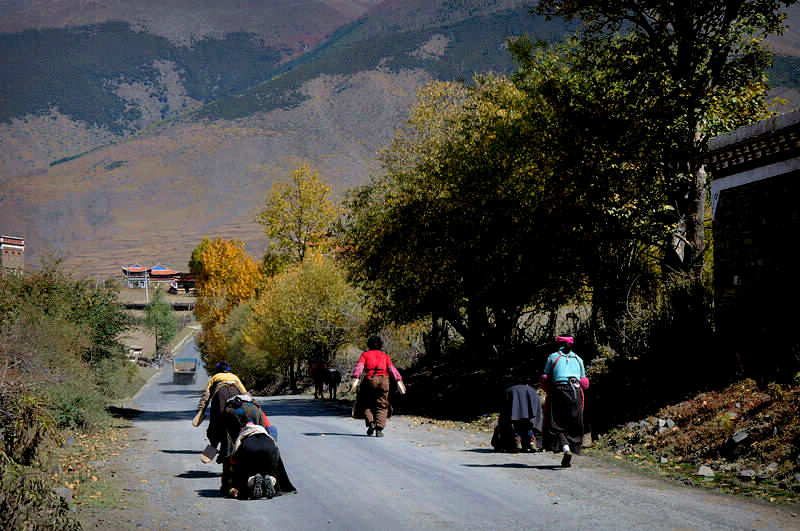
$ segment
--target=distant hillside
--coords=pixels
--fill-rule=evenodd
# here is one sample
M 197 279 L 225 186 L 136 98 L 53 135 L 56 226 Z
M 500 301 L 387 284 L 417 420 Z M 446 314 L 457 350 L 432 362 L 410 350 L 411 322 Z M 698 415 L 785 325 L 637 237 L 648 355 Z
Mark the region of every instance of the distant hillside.
M 266 247 L 266 236 L 253 219 L 271 183 L 306 159 L 328 180 L 337 195 L 366 181 L 377 168 L 376 150 L 388 143 L 405 119 L 418 87 L 428 79 L 470 79 L 475 72 L 508 72 L 514 67 L 505 47 L 507 37 L 528 34 L 545 39 L 559 39 L 570 27 L 530 16 L 523 0 L 329 0 L 300 5 L 296 1 L 246 2 L 222 11 L 209 1 L 35 0 L 0 0 L 0 31 L 14 31 L 0 35 L 0 203 L 0 232 L 25 236 L 31 263 L 48 250 L 66 256 L 66 265 L 90 276 L 116 276 L 122 262 L 161 263 L 184 269 L 191 250 L 204 235 L 241 238 L 257 259 Z M 778 59 L 772 75 L 781 97 L 796 95 L 800 63 L 789 55 Z M 254 21 L 264 22 L 264 28 L 300 28 L 268 36 L 268 29 L 254 29 Z M 318 16 L 334 10 L 338 19 L 324 27 Z M 793 50 L 791 31 L 782 41 L 782 50 Z M 316 35 L 299 45 L 295 34 Z M 155 10 L 144 20 L 145 6 Z M 177 22 L 181 16 L 187 21 L 183 30 Z
M 31 29 L 80 27 L 101 25 L 110 22 L 125 22 L 140 31 L 164 38 L 174 45 L 189 46 L 205 39 L 217 39 L 233 33 L 245 33 L 254 35 L 268 47 L 285 50 L 288 55 L 295 55 L 315 46 L 332 30 L 357 18 L 384 0 L 314 0 L 313 5 L 295 0 L 284 0 L 223 2 L 214 0 L 1 0 L 0 5 L 0 33 L 17 33 Z
M 507 70 L 511 63 L 503 48 L 506 36 L 537 29 L 534 21 L 521 6 L 525 0 L 418 1 L 326 0 L 307 5 L 286 0 L 233 7 L 206 1 L 159 2 L 50 0 L 0 1 L 0 147 L 0 175 L 33 174 L 48 166 L 126 137 L 207 103 L 230 98 L 219 107 L 205 111 L 205 118 L 219 113 L 227 117 L 298 103 L 296 88 L 318 74 L 346 74 L 376 67 L 386 57 L 392 68 L 421 68 L 449 78 L 487 69 Z M 253 98 L 237 95 L 268 80 L 273 81 L 250 93 L 260 104 L 248 110 Z M 433 37 L 433 52 L 413 50 Z M 547 35 L 557 32 L 537 24 Z M 440 47 L 451 48 L 445 55 Z
M 364 40 L 352 39 L 353 34 L 363 27 L 373 27 L 370 14 L 335 33 L 329 42 L 287 66 L 286 71 L 272 79 L 233 97 L 220 99 L 195 112 L 197 116 L 208 119 L 236 119 L 255 113 L 299 104 L 305 98 L 297 91 L 302 84 L 321 75 L 337 76 L 372 70 L 394 73 L 410 70 L 419 70 L 434 78 L 447 80 L 462 79 L 469 81 L 475 72 L 490 72 L 509 73 L 514 65 L 506 47 L 507 37 L 529 35 L 548 40 L 561 39 L 567 30 L 564 24 L 546 23 L 543 19 L 530 16 L 526 8 L 518 7 L 498 12 L 473 17 L 453 23 L 371 37 Z

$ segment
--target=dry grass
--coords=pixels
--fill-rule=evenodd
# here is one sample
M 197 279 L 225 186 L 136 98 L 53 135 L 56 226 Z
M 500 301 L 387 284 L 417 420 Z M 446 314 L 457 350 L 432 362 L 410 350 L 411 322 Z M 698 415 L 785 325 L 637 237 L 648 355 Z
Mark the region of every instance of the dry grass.
M 800 502 L 800 409 L 800 381 L 793 386 L 773 384 L 761 389 L 751 380 L 746 380 L 720 390 L 702 393 L 689 400 L 663 408 L 657 415 L 618 428 L 601 437 L 598 452 L 611 454 L 618 459 L 625 459 L 687 483 L 709 486 L 725 491 L 792 503 Z M 674 428 L 658 431 L 658 420 L 671 419 L 675 424 Z M 714 477 L 701 477 L 696 474 L 703 464 L 713 470 Z

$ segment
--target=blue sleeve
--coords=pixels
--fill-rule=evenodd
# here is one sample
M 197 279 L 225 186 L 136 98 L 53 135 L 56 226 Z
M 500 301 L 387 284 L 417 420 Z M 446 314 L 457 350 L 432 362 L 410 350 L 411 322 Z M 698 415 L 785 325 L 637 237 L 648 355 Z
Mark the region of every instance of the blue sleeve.
M 553 360 L 553 356 L 552 354 L 548 357 L 544 370 L 544 374 L 547 374 L 549 378 L 552 368 Z

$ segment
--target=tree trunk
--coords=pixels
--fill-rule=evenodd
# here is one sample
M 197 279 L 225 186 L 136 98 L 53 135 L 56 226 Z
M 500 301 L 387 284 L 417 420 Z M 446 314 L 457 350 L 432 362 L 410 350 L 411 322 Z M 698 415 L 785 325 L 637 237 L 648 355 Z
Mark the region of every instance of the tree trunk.
M 704 267 L 705 239 L 706 184 L 706 172 L 703 163 L 693 164 L 693 180 L 688 199 L 688 209 L 686 221 L 686 241 L 684 257 L 684 270 L 688 273 L 691 280 L 696 284 L 702 283 L 702 275 Z

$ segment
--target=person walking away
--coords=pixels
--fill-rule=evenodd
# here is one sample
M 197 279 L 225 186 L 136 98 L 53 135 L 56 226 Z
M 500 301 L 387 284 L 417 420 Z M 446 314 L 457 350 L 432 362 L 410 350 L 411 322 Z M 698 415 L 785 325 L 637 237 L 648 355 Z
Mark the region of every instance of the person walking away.
M 504 390 L 504 397 L 497 423 L 493 435 L 491 443 L 495 450 L 502 451 L 518 452 L 522 451 L 531 452 L 537 451 L 541 445 L 537 443 L 537 436 L 541 437 L 542 423 L 542 408 L 540 399 L 536 390 L 528 384 L 516 384 Z
M 400 374 L 394 366 L 388 354 L 382 351 L 383 341 L 379 336 L 375 335 L 369 337 L 367 341 L 368 350 L 362 353 L 352 373 L 350 392 L 354 392 L 359 385 L 359 378 L 364 372 L 364 378 L 356 398 L 356 407 L 358 414 L 363 414 L 367 428 L 367 435 L 375 434 L 376 437 L 383 437 L 389 410 L 389 392 L 390 388 L 389 373 L 396 379 L 398 389 L 401 394 L 405 394 L 406 390 Z
M 249 394 L 232 396 L 226 403 L 225 414 L 229 453 L 223 460 L 222 493 L 226 496 L 242 499 L 265 497 L 269 499 L 282 493 L 297 492 L 288 476 L 277 443 L 277 430 L 270 423 L 266 415 Z
M 205 418 L 205 408 L 210 405 L 209 420 L 209 425 L 206 432 L 209 442 L 201 456 L 201 460 L 206 463 L 210 461 L 218 453 L 217 446 L 223 444 L 218 452 L 225 453 L 226 436 L 225 425 L 221 420 L 226 402 L 229 398 L 238 394 L 247 394 L 247 390 L 237 376 L 230 372 L 230 367 L 228 363 L 223 361 L 218 363 L 215 368 L 215 374 L 210 378 L 206 389 L 197 406 L 198 411 L 192 422 L 194 427 L 198 427 Z
M 589 381 L 586 376 L 583 361 L 572 349 L 575 340 L 570 336 L 557 336 L 557 350 L 548 357 L 540 382 L 541 387 L 547 391 L 544 417 L 544 448 L 557 453 L 563 452 L 561 467 L 570 467 L 573 454 L 580 456 L 584 431 L 583 420 L 584 390 L 588 389 Z

